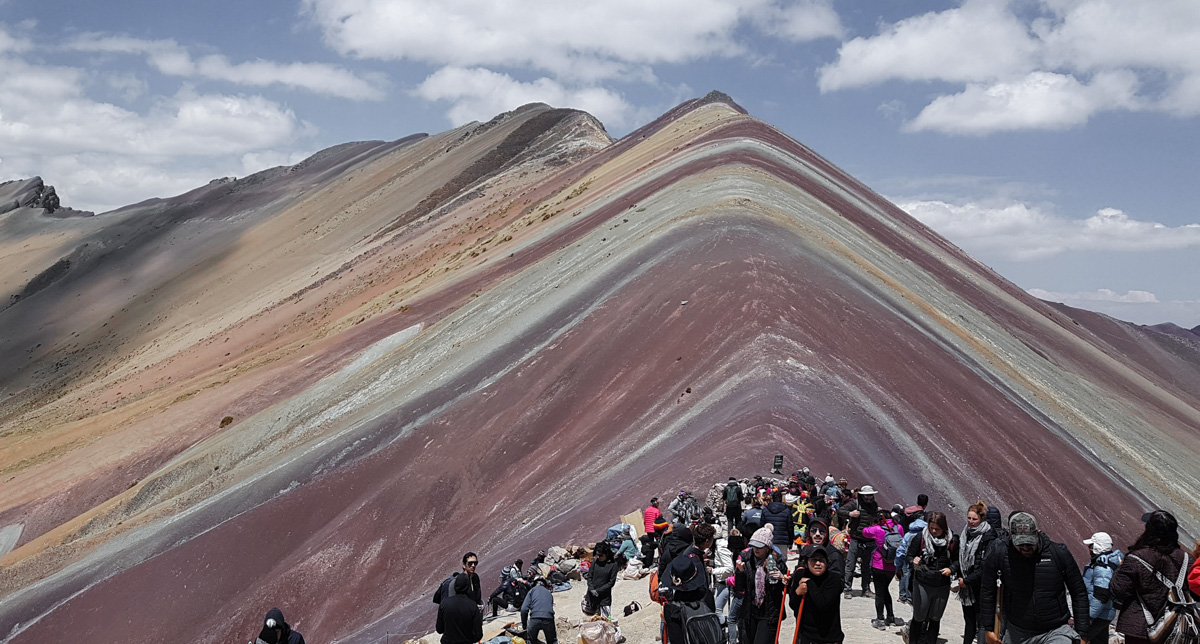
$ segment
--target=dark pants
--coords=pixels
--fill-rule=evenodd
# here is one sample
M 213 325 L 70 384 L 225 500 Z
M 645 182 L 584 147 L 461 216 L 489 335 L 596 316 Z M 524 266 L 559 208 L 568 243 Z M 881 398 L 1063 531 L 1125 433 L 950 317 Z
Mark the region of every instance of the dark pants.
M 972 644 L 977 643 L 982 644 L 983 640 L 982 635 L 979 631 L 979 602 L 971 606 L 962 605 L 964 620 L 963 644 Z
M 937 644 L 938 636 L 940 629 L 940 620 L 927 620 L 922 622 L 913 621 L 909 623 L 909 633 L 908 644 Z
M 726 512 L 726 516 L 728 523 L 728 530 L 732 530 L 736 528 L 740 528 L 739 524 L 740 522 L 742 512 L 739 510 L 734 512 Z
M 859 562 L 861 561 L 862 580 L 861 585 L 864 594 L 869 588 L 871 577 L 871 557 L 874 551 L 875 541 L 865 541 L 853 538 L 849 542 L 844 579 L 845 592 L 850 592 L 853 585 L 853 576 Z
M 874 585 L 875 599 L 875 608 L 877 615 L 877 619 L 886 619 L 889 623 L 894 621 L 894 616 L 892 598 L 890 591 L 890 583 L 894 576 L 894 572 L 884 571 L 872 568 L 872 577 Z
M 1089 627 L 1085 633 L 1081 633 L 1082 638 L 1090 644 L 1108 644 L 1109 638 L 1109 627 L 1112 620 L 1104 620 L 1093 618 L 1090 623 Z M 1127 642 L 1130 639 L 1126 638 Z
M 531 617 L 528 621 L 527 633 L 525 640 L 531 644 L 538 642 L 538 633 L 544 633 L 545 637 L 545 644 L 557 644 L 557 637 L 555 624 L 553 619 Z
M 777 617 L 760 618 L 750 617 L 741 620 L 744 638 L 738 640 L 744 644 L 775 644 L 779 622 Z

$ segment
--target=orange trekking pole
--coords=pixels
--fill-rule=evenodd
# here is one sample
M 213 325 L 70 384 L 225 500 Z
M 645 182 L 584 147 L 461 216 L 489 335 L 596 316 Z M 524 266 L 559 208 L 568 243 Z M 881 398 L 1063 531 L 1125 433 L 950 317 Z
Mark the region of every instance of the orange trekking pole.
M 790 574 L 784 576 L 783 582 L 784 588 L 784 592 L 781 601 L 780 616 L 777 625 L 776 634 L 774 640 L 775 644 L 778 644 L 779 638 L 787 604 L 787 592 L 786 590 L 788 582 L 790 578 Z
M 796 625 L 792 641 L 792 644 L 797 644 L 798 640 L 800 620 L 803 614 L 804 603 L 806 598 L 806 595 L 802 597 L 796 616 Z

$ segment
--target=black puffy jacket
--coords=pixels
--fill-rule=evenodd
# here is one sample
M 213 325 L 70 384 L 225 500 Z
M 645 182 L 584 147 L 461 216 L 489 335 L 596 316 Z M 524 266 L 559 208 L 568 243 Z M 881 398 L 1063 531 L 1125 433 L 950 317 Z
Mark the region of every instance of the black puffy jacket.
M 952 577 L 959 573 L 958 554 L 959 543 L 956 535 L 950 535 L 947 539 L 947 545 L 943 547 L 933 547 L 934 554 L 932 558 L 924 554 L 924 532 L 917 532 L 906 549 L 906 557 L 913 572 L 914 580 L 924 586 L 932 588 L 950 586 Z M 944 575 L 941 571 L 947 568 L 952 570 L 951 576 Z M 914 559 L 921 558 L 920 564 L 915 564 Z
M 876 498 L 868 503 L 856 499 L 838 506 L 837 514 L 841 523 L 849 528 L 851 538 L 858 540 L 868 540 L 862 533 L 863 528 L 877 524 L 880 513 L 880 506 Z M 858 517 L 851 517 L 849 513 L 856 510 L 860 513 Z
M 1079 567 L 1064 544 L 1053 542 L 1043 533 L 1039 533 L 1039 545 L 1035 557 L 1025 557 L 1008 542 L 1002 547 L 992 547 L 984 560 L 979 607 L 981 615 L 993 615 L 996 607 L 996 579 L 1002 580 L 1004 614 L 1007 620 L 1017 628 L 1033 633 L 1045 633 L 1068 623 L 1072 613 L 1068 611 L 1067 596 L 1069 591 L 1075 622 L 1074 629 L 1080 633 L 1086 632 L 1090 625 L 1089 606 L 1086 587 Z M 992 625 L 990 620 L 983 620 L 990 631 Z
M 763 509 L 763 520 L 774 527 L 772 543 L 784 547 L 785 552 L 790 547 L 794 538 L 793 529 L 792 508 L 780 501 L 773 501 Z

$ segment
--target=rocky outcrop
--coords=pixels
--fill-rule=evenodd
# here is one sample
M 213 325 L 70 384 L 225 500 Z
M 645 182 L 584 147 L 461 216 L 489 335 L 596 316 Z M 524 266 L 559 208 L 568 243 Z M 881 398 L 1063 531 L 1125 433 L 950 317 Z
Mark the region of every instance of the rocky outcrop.
M 90 216 L 94 213 L 83 211 L 77 211 L 63 206 L 54 186 L 45 184 L 39 175 L 29 179 L 12 181 L 0 183 L 0 215 L 7 213 L 20 208 L 41 208 L 45 215 L 55 215 L 60 218 L 83 216 Z

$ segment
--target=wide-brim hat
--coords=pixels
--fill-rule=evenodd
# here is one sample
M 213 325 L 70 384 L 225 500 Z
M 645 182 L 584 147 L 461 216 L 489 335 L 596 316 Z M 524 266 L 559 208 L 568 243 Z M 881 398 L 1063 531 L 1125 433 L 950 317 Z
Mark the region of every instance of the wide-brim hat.
M 870 485 L 866 485 L 859 489 L 859 495 L 874 495 L 878 492 Z
M 687 591 L 696 590 L 704 586 L 707 582 L 707 578 L 703 564 L 699 559 L 693 556 L 676 557 L 665 571 L 671 580 L 671 587 L 677 591 Z

